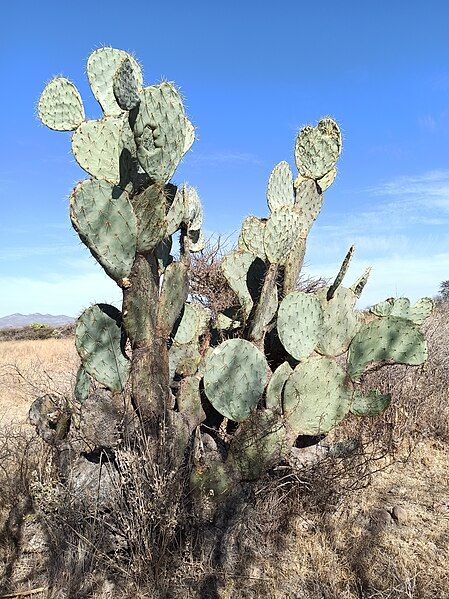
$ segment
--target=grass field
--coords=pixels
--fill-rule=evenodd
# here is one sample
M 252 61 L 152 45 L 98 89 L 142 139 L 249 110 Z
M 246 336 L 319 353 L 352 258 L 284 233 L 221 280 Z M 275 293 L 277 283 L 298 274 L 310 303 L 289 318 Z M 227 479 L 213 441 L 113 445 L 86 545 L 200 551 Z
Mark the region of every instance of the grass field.
M 365 482 L 350 491 L 339 479 L 336 483 L 328 481 L 326 472 L 315 482 L 317 490 L 335 483 L 337 492 L 325 507 L 312 501 L 314 494 L 285 502 L 285 506 L 261 504 L 258 513 L 260 520 L 252 538 L 242 538 L 242 551 L 246 558 L 239 563 L 235 577 L 229 576 L 213 596 L 228 599 L 242 597 L 325 599 L 449 599 L 449 462 L 447 409 L 448 393 L 444 385 L 447 375 L 447 350 L 445 344 L 447 319 L 444 315 L 445 328 L 437 320 L 428 332 L 432 347 L 432 358 L 425 370 L 400 369 L 383 376 L 378 384 L 396 388 L 397 400 L 380 424 L 364 423 L 368 436 L 384 435 L 389 427 L 400 432 L 394 456 L 384 456 Z M 0 429 L 27 428 L 26 421 L 29 406 L 37 395 L 48 392 L 70 395 L 78 362 L 73 338 L 29 341 L 8 341 L 0 343 Z M 32 557 L 26 538 L 22 549 L 17 550 L 14 573 L 10 574 L 9 587 L 24 590 L 45 584 L 45 561 L 42 556 Z M 4 535 L 0 548 L 5 573 L 11 551 Z M 343 434 L 353 434 L 360 421 L 355 421 L 343 426 Z M 6 527 L 9 505 L 4 505 L 2 521 Z M 99 591 L 94 597 L 123 596 Z M 49 597 L 45 590 L 34 597 Z M 352 482 L 346 475 L 345 484 Z M 423 430 L 424 419 L 428 429 Z
M 24 423 L 31 403 L 38 395 L 48 392 L 69 393 L 72 385 L 78 364 L 78 358 L 75 348 L 73 338 L 59 339 L 8 341 L 0 342 L 0 425 L 8 425 L 13 422 Z

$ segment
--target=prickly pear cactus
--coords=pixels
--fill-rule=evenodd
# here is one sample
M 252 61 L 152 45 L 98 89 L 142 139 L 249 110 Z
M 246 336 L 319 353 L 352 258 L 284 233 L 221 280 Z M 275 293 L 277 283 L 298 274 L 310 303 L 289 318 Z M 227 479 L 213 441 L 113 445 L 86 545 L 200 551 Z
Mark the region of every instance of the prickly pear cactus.
M 190 254 L 204 249 L 203 211 L 197 190 L 184 185 L 178 187 L 168 181 L 195 140 L 195 132 L 176 87 L 167 81 L 145 86 L 140 66 L 131 54 L 111 48 L 97 48 L 88 59 L 87 72 L 92 91 L 104 112 L 102 119 L 86 120 L 82 99 L 74 84 L 61 76 L 50 81 L 37 104 L 40 120 L 51 129 L 72 132 L 72 150 L 76 160 L 91 177 L 77 184 L 70 198 L 70 219 L 82 242 L 123 292 L 122 310 L 101 303 L 85 309 L 76 327 L 76 345 L 81 361 L 75 385 L 75 402 L 85 402 L 93 384 L 130 398 L 133 407 L 158 448 L 162 439 L 173 438 L 178 461 L 192 464 L 192 489 L 218 498 L 241 481 L 255 479 L 288 455 L 298 436 L 326 434 L 349 414 L 373 417 L 387 408 L 392 398 L 375 390 L 362 392 L 361 383 L 368 369 L 395 362 L 416 365 L 427 360 L 426 342 L 419 327 L 432 312 L 432 301 L 426 297 L 412 306 L 404 297 L 375 304 L 369 316 L 362 315 L 355 306 L 368 280 L 369 270 L 349 287 L 342 286 L 355 247 L 350 248 L 332 285 L 310 294 L 296 290 L 310 229 L 323 206 L 324 193 L 336 179 L 336 164 L 342 149 L 342 135 L 336 122 L 328 117 L 301 129 L 296 140 L 294 158 L 298 171 L 295 176 L 286 160 L 276 165 L 268 178 L 267 195 L 269 214 L 262 218 L 251 216 L 244 220 L 237 247 L 221 260 L 222 273 L 239 302 L 222 315 L 189 301 Z M 224 451 L 205 450 L 216 441 Z M 171 249 L 179 232 L 179 252 Z

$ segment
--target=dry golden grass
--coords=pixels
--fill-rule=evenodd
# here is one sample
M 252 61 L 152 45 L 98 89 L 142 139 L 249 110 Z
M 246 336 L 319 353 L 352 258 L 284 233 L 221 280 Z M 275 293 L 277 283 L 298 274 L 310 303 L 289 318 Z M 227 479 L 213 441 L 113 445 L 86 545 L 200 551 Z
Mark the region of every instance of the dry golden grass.
M 373 467 L 379 470 L 366 479 L 367 485 L 355 484 L 350 491 L 327 471 L 319 469 L 310 488 L 307 482 L 281 505 L 278 493 L 259 494 L 238 539 L 239 556 L 233 568 L 219 572 L 204 561 L 193 558 L 177 565 L 181 588 L 166 597 L 199 597 L 215 599 L 253 598 L 352 599 L 449 599 L 449 411 L 449 353 L 447 347 L 449 336 L 449 312 L 444 310 L 437 313 L 427 325 L 430 359 L 424 368 L 391 367 L 372 374 L 369 383 L 394 394 L 394 402 L 381 418 L 364 420 L 350 417 L 335 433 L 336 439 L 361 438 L 385 454 Z M 0 343 L 0 426 L 12 422 L 24 422 L 31 402 L 38 395 L 49 391 L 68 396 L 72 387 L 78 360 L 72 339 L 50 339 L 41 341 L 16 341 Z M 22 577 L 13 577 L 19 589 L 45 584 L 45 561 L 42 556 L 32 557 L 22 551 L 16 565 Z M 406 518 L 401 524 L 391 516 L 394 507 L 404 508 Z M 82 597 L 125 597 L 122 590 Z M 156 595 L 137 592 L 134 586 L 129 595 L 155 599 Z M 333 489 L 326 500 L 319 499 L 320 489 Z M 196 581 L 192 586 L 184 582 L 190 579 Z M 38 573 L 36 569 L 40 559 L 42 563 Z
M 36 397 L 45 393 L 52 392 L 59 394 L 69 394 L 79 362 L 75 347 L 73 338 L 58 339 L 9 341 L 0 342 L 0 425 L 5 426 L 13 422 L 24 423 L 31 403 Z

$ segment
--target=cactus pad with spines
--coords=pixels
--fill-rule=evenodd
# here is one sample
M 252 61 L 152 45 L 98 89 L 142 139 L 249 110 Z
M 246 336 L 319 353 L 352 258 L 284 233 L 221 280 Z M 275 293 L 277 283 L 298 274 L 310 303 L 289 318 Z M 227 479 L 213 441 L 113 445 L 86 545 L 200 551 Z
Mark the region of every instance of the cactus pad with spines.
M 158 320 L 158 330 L 162 335 L 167 336 L 170 334 L 176 321 L 181 313 L 188 294 L 187 266 L 180 262 L 174 262 L 169 265 L 165 271 L 159 299 Z
M 270 175 L 267 190 L 267 199 L 270 210 L 272 211 L 284 205 L 293 205 L 294 203 L 293 177 L 291 169 L 289 165 L 286 161 L 282 161 L 276 165 Z
M 137 107 L 140 101 L 140 96 L 142 89 L 141 85 L 135 75 L 135 69 L 129 57 L 125 57 L 120 63 L 113 79 L 113 93 L 118 105 L 122 110 L 129 111 Z
M 302 217 L 302 227 L 308 232 L 316 219 L 321 209 L 323 201 L 323 196 L 319 191 L 316 184 L 313 180 L 309 180 L 305 180 L 300 182 L 296 189 L 295 198 L 295 202 Z
M 323 327 L 323 313 L 320 301 L 315 295 L 297 291 L 288 294 L 282 301 L 279 308 L 277 322 L 277 328 L 280 340 L 287 352 L 297 360 L 302 360 L 308 357 L 313 351 L 319 342 Z
M 336 122 L 329 118 L 324 118 L 319 121 L 316 127 L 308 125 L 302 128 L 296 140 L 295 153 L 295 157 L 298 170 L 303 177 L 314 179 L 321 179 L 333 169 L 340 154 L 342 143 L 340 130 Z
M 432 313 L 434 306 L 433 299 L 426 297 L 419 300 L 412 306 L 407 298 L 391 298 L 385 302 L 381 302 L 372 307 L 370 311 L 374 314 L 381 317 L 388 316 L 397 316 L 411 321 L 419 325 L 423 323 Z
M 253 306 L 253 300 L 247 285 L 247 278 L 248 272 L 255 258 L 252 253 L 241 251 L 235 251 L 225 255 L 221 263 L 221 269 L 231 288 L 236 294 L 246 316 L 249 315 Z
M 94 51 L 89 57 L 87 63 L 87 73 L 92 92 L 104 111 L 105 115 L 119 115 L 122 111 L 116 100 L 114 95 L 113 84 L 114 77 L 122 62 L 126 57 L 130 61 L 138 87 L 142 87 L 143 81 L 142 72 L 137 62 L 131 55 L 124 51 L 108 47 L 103 47 Z
M 180 344 L 185 344 L 190 343 L 206 332 L 211 316 L 210 310 L 198 304 L 186 303 L 184 307 L 183 314 L 175 333 L 174 338 L 175 343 Z
M 353 380 L 358 380 L 364 373 L 366 366 L 373 363 L 375 364 L 393 362 L 402 364 L 417 365 L 424 363 L 427 358 L 427 345 L 423 334 L 414 323 L 401 317 L 387 316 L 363 325 L 351 343 L 349 350 L 348 371 Z
M 282 411 L 282 395 L 285 384 L 290 375 L 292 374 L 293 370 L 288 362 L 284 362 L 272 373 L 266 392 L 266 408 L 279 411 Z
M 333 183 L 337 175 L 337 170 L 335 167 L 330 171 L 325 175 L 325 176 L 320 179 L 317 180 L 317 184 L 322 192 L 326 191 Z
M 241 339 L 232 339 L 223 342 L 210 353 L 206 360 L 204 374 L 204 389 L 209 400 L 217 411 L 225 417 L 238 422 L 247 418 L 260 400 L 266 383 L 268 366 L 264 354 L 248 341 Z
M 298 238 L 305 236 L 306 232 L 301 229 L 301 217 L 298 211 L 292 206 L 281 206 L 273 211 L 267 221 L 265 226 L 264 239 L 264 247 L 267 258 L 271 263 L 278 264 L 283 264 L 292 250 Z
M 158 184 L 153 184 L 148 187 L 139 194 L 135 195 L 132 200 L 133 208 L 137 218 L 137 229 L 138 233 L 137 240 L 137 251 L 147 253 L 153 250 L 166 236 L 167 221 L 166 220 L 166 199 L 163 187 Z
M 127 178 L 131 163 L 131 158 L 136 151 L 133 135 L 125 115 L 106 117 L 102 119 L 85 121 L 74 133 L 72 139 L 72 152 L 80 167 L 94 177 L 117 185 L 124 179 L 127 184 Z
M 325 357 L 313 357 L 297 365 L 286 383 L 284 390 L 284 415 L 289 426 L 294 430 L 296 435 L 317 435 L 326 433 L 343 419 L 350 410 L 353 389 L 345 371 L 332 359 Z
M 86 180 L 77 185 L 72 193 L 70 201 L 70 213 L 72 224 L 82 240 L 110 277 L 120 284 L 129 276 L 133 263 L 136 251 L 137 235 L 137 224 L 135 215 L 126 192 L 104 181 L 92 180 Z
M 184 153 L 185 142 L 188 131 L 182 101 L 174 86 L 166 82 L 160 84 L 144 88 L 138 110 L 133 129 L 137 147 L 137 157 L 141 166 L 151 179 L 164 183 L 170 179 L 177 167 Z
M 75 382 L 74 393 L 75 399 L 80 403 L 84 403 L 87 399 L 89 395 L 92 380 L 90 376 L 85 369 L 82 364 L 78 369 Z
M 131 364 L 124 351 L 125 338 L 121 322 L 121 313 L 115 307 L 104 304 L 96 304 L 86 309 L 78 319 L 75 334 L 75 344 L 83 366 L 87 373 L 91 375 L 94 379 L 114 392 L 122 391 L 128 379 Z
M 239 248 L 243 251 L 249 251 L 255 256 L 263 260 L 266 259 L 264 242 L 264 238 L 266 222 L 264 219 L 260 219 L 254 216 L 249 216 L 243 221 L 239 240 Z
M 357 388 L 354 392 L 351 408 L 352 413 L 358 416 L 376 416 L 385 411 L 391 402 L 391 394 L 383 394 L 377 390 L 372 390 L 365 394 Z
M 327 300 L 328 288 L 321 289 L 317 292 L 317 296 L 321 303 L 323 314 L 323 320 L 322 333 L 316 350 L 327 356 L 337 356 L 346 352 L 350 344 L 360 327 L 361 322 L 359 313 L 355 309 L 355 303 L 357 298 L 352 290 L 339 286 L 335 291 L 332 299 Z
M 38 104 L 38 115 L 43 124 L 54 130 L 63 131 L 70 131 L 75 129 L 84 121 L 84 109 L 81 97 L 75 85 L 70 81 L 62 77 L 56 77 L 47 84 L 40 97 Z
M 182 223 L 186 220 L 186 208 L 185 195 L 182 189 L 178 189 L 172 202 L 169 208 L 166 216 L 167 226 L 167 235 L 171 235 L 177 231 Z

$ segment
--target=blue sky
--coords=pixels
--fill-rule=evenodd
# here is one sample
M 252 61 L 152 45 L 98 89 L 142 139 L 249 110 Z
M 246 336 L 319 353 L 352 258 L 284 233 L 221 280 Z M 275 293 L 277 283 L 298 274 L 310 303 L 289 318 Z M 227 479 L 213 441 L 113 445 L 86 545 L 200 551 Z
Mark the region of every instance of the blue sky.
M 198 188 L 206 209 L 206 231 L 227 235 L 237 230 L 246 214 L 266 215 L 265 187 L 271 168 L 283 158 L 293 166 L 294 137 L 301 126 L 330 113 L 340 123 L 345 139 L 337 180 L 327 193 L 324 208 L 310 236 L 306 259 L 308 274 L 332 276 L 352 241 L 358 249 L 347 279 L 356 278 L 367 264 L 374 268 L 362 305 L 393 295 L 435 295 L 441 281 L 449 276 L 449 2 L 369 2 L 351 1 L 310 3 L 288 0 L 284 2 L 166 2 L 134 1 L 128 11 L 124 2 L 12 2 L 2 7 L 0 54 L 3 92 L 0 96 L 0 316 L 15 312 L 48 312 L 75 315 L 92 301 L 119 301 L 118 288 L 101 271 L 70 227 L 67 198 L 74 184 L 85 176 L 70 155 L 70 134 L 53 132 L 40 125 L 35 116 L 36 101 L 47 80 L 58 73 L 72 79 L 82 93 L 88 117 L 97 119 L 101 113 L 90 92 L 85 75 L 85 63 L 90 51 L 103 44 L 132 51 L 143 65 L 147 85 L 164 78 L 174 80 L 183 90 L 189 115 L 197 128 L 198 140 L 174 177 L 175 182 L 187 181 Z

